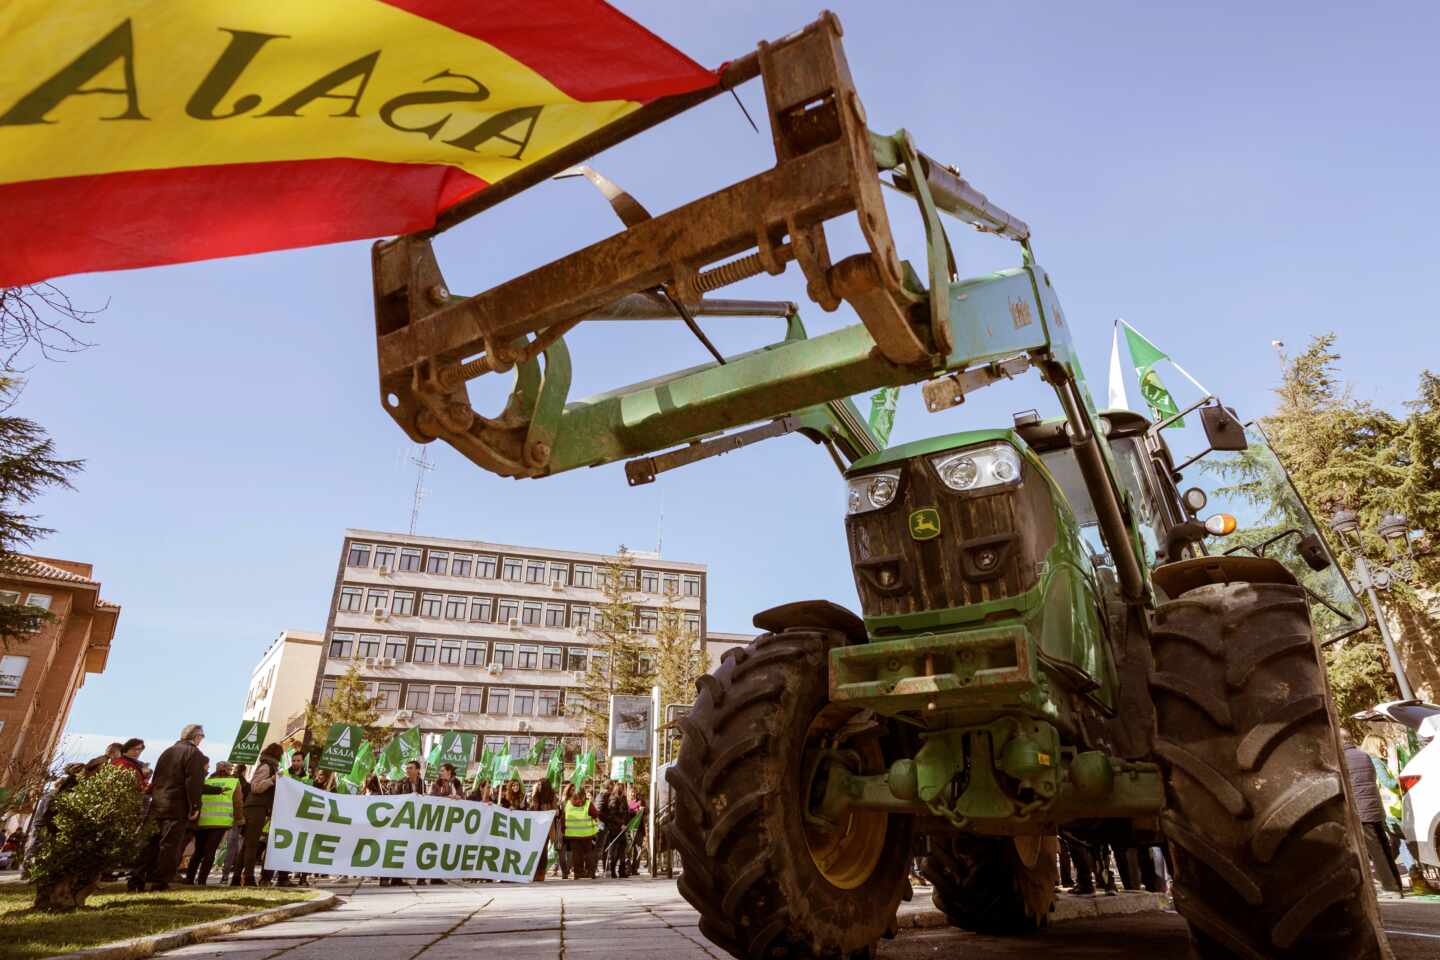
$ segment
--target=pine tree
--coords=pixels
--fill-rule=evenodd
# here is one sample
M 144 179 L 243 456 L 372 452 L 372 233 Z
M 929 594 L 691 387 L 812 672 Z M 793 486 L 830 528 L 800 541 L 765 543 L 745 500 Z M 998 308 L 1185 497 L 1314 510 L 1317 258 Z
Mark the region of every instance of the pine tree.
M 581 708 L 584 734 L 593 750 L 597 745 L 608 752 L 609 697 L 613 695 L 635 695 L 649 692 L 649 683 L 641 668 L 641 655 L 644 649 L 636 628 L 636 605 L 629 595 L 636 588 L 636 571 L 630 554 L 623 544 L 600 572 L 600 586 L 604 601 L 594 614 L 591 630 L 595 643 L 591 646 L 586 676 L 582 686 L 584 702 Z
M 663 721 L 665 709 L 670 705 L 692 703 L 695 692 L 695 681 L 704 671 L 700 638 L 685 627 L 682 612 L 671 595 L 660 612 L 656 636 L 656 683 L 660 688 L 660 698 Z M 680 739 L 678 731 L 670 730 L 665 733 L 672 749 L 668 754 L 672 757 Z
M 306 705 L 306 727 L 312 742 L 322 747 L 332 724 L 339 723 L 360 725 L 366 729 L 366 740 L 377 750 L 389 741 L 395 732 L 390 727 L 377 724 L 381 713 L 356 668 L 352 665 L 345 674 L 338 678 L 333 696 L 319 704 Z
M 17 551 L 51 531 L 38 524 L 36 516 L 19 511 L 52 486 L 69 487 L 71 478 L 82 469 L 82 461 L 56 459 L 53 441 L 39 424 L 27 419 L 7 415 L 18 394 L 19 384 L 13 377 L 0 375 L 0 573 L 13 570 L 24 563 Z M 13 642 L 23 642 L 53 617 L 45 610 L 16 604 L 0 604 L 0 649 L 8 649 Z

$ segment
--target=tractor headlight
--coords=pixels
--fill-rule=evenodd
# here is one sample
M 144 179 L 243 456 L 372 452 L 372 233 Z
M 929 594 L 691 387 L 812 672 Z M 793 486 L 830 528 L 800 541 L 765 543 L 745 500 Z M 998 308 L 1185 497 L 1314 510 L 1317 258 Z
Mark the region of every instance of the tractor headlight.
M 930 458 L 942 482 L 950 489 L 961 492 L 978 490 L 990 487 L 1018 485 L 1021 475 L 1021 464 L 1017 451 L 1008 444 L 999 443 L 981 447 L 947 453 Z
M 880 509 L 889 505 L 895 498 L 899 488 L 900 474 L 899 470 L 892 470 L 848 479 L 848 493 L 847 514 L 852 515 Z

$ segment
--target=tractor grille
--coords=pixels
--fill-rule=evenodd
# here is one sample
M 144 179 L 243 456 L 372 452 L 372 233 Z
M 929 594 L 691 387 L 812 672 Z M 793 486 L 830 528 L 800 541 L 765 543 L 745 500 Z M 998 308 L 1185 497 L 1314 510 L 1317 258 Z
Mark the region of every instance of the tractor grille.
M 1049 486 L 1028 461 L 1022 458 L 1022 484 L 989 495 L 959 494 L 945 487 L 926 458 L 915 458 L 902 463 L 901 487 L 895 500 L 887 508 L 847 517 L 847 537 L 863 612 L 868 617 L 901 615 L 957 607 L 1016 596 L 1035 586 L 1039 578 L 1038 562 L 1044 559 L 1057 538 Z M 909 518 L 913 511 L 928 507 L 939 510 L 941 534 L 929 540 L 915 540 L 909 532 Z M 986 552 L 993 554 L 993 562 L 986 566 Z

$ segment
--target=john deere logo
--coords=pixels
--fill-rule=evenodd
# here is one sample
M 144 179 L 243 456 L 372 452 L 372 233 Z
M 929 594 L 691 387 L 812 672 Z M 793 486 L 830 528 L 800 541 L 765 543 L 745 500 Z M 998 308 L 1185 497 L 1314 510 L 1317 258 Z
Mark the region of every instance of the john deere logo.
M 908 522 L 910 535 L 917 541 L 929 540 L 936 537 L 941 533 L 940 522 L 940 516 L 936 508 L 922 508 L 910 513 Z

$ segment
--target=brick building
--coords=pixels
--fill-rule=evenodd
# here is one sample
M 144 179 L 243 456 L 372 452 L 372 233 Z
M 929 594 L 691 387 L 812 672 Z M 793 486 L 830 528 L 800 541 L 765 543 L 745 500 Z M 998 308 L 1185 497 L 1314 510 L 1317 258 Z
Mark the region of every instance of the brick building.
M 603 602 L 599 577 L 610 557 L 598 554 L 350 529 L 345 532 L 313 696 L 321 699 L 332 693 L 336 679 L 354 665 L 383 710 L 380 723 L 419 727 L 427 733 L 454 730 L 477 732 L 477 744 L 497 747 L 508 740 L 512 756 L 527 753 L 534 738 L 560 738 L 573 749 L 581 745 L 578 711 L 564 709 L 578 698 L 594 644 L 588 628 Z M 642 638 L 652 640 L 661 608 L 671 601 L 681 612 L 684 626 L 699 639 L 705 628 L 706 565 L 662 559 L 654 553 L 631 552 L 634 569 L 631 590 Z
M 36 757 L 51 757 L 58 748 L 73 700 L 87 674 L 104 672 L 121 607 L 100 597 L 100 583 L 93 578 L 92 564 L 42 557 L 24 557 L 16 567 L 0 575 L 0 603 L 24 604 L 48 610 L 53 618 L 31 636 L 12 642 L 0 652 L 0 787 L 13 764 L 23 764 Z

